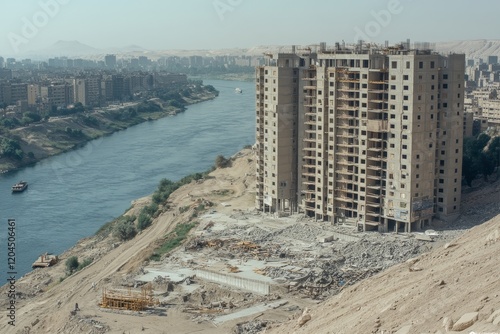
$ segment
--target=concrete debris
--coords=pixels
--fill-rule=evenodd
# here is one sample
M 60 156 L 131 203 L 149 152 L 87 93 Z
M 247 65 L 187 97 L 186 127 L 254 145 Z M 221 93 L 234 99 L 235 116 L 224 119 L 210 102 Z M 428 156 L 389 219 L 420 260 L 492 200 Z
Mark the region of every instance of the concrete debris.
M 270 324 L 276 322 L 265 320 L 255 320 L 244 323 L 238 324 L 237 324 L 231 333 L 236 334 L 256 334 L 260 333 L 269 327 Z
M 496 325 L 500 324 L 500 309 L 495 311 L 488 317 L 487 322 L 496 324 Z
M 309 321 L 311 320 L 311 315 L 309 314 L 309 310 L 307 307 L 297 321 L 298 326 L 301 327 Z
M 443 326 L 446 332 L 448 332 L 452 330 L 454 322 L 453 322 L 452 318 L 448 317 L 445 317 L 443 320 Z
M 430 235 L 426 234 L 418 234 L 414 237 L 418 240 L 432 242 L 433 240 L 433 239 Z
M 470 312 L 472 313 L 467 313 L 463 315 L 462 316 L 453 326 L 452 329 L 454 331 L 462 331 L 468 328 L 473 325 L 478 318 L 478 312 Z
M 412 325 L 408 325 L 406 326 L 405 326 L 399 329 L 395 334 L 410 334 L 411 332 Z

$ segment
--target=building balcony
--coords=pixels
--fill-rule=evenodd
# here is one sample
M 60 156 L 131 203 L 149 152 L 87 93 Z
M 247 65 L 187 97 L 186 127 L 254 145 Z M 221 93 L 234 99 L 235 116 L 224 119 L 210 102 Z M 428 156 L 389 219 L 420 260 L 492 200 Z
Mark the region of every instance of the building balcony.
M 341 138 L 358 138 L 358 135 L 352 133 L 346 132 L 337 132 L 336 135 L 336 137 Z M 356 143 L 352 145 L 356 145 L 359 143 Z
M 383 169 L 380 166 L 376 165 L 369 165 L 365 166 L 370 170 L 380 171 Z
M 352 143 L 349 143 L 337 141 L 336 145 L 339 147 L 345 148 L 349 148 L 353 146 L 354 145 L 356 144 Z
M 366 139 L 370 142 L 372 142 L 379 143 L 383 141 L 383 139 L 382 138 L 374 137 L 370 137 Z
M 341 83 L 359 83 L 360 79 L 359 78 L 355 79 L 357 78 L 343 78 L 338 80 Z
M 366 195 L 367 197 L 379 199 L 380 198 L 380 194 L 371 193 L 367 192 Z
M 354 170 L 351 170 L 343 168 L 341 169 L 336 170 L 336 172 L 338 172 L 340 174 L 347 174 L 351 175 L 354 174 Z
M 366 213 L 364 214 L 376 217 L 378 217 L 382 214 L 379 212 L 374 212 L 366 211 Z M 378 226 L 378 223 L 376 223 L 376 226 Z
M 368 113 L 380 114 L 381 113 L 387 113 L 390 111 L 387 108 L 381 107 L 377 105 L 370 105 L 370 103 L 369 102 L 368 109 Z M 379 104 L 380 102 L 376 103 Z
M 351 198 L 343 196 L 336 196 L 334 197 L 336 201 L 338 201 L 346 203 L 353 203 L 356 201 L 352 198 Z
M 355 101 L 359 100 L 359 97 L 345 96 L 337 96 L 337 98 L 336 99 L 340 101 Z
M 368 179 L 377 180 L 381 180 L 382 176 L 383 175 L 373 175 L 367 174 L 366 177 Z
M 369 88 L 368 91 L 369 94 L 388 94 L 388 90 L 384 89 L 380 87 L 376 87 L 378 88 Z
M 378 156 L 367 156 L 367 159 L 373 161 L 379 162 L 383 161 L 387 161 L 387 157 L 385 157 L 381 155 L 376 155 Z
M 344 104 L 340 105 L 337 105 L 336 109 L 338 110 L 353 111 L 357 111 L 359 110 L 359 106 L 351 106 Z
M 347 92 L 345 93 L 354 92 L 359 92 L 360 88 L 344 87 L 341 86 L 341 88 L 338 88 L 337 91 L 342 92 Z
M 356 129 L 359 127 L 355 125 L 347 125 L 343 124 L 341 125 L 337 125 L 338 130 L 339 129 L 343 129 L 347 130 L 352 129 Z

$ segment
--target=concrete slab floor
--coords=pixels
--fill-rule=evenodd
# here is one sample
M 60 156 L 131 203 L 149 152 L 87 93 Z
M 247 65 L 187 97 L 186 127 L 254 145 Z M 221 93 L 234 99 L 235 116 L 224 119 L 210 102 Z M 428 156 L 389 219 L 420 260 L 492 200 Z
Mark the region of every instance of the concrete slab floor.
M 281 300 L 275 303 L 265 304 L 261 304 L 232 313 L 221 316 L 214 318 L 213 323 L 216 325 L 229 321 L 244 317 L 253 315 L 262 312 L 272 309 L 275 309 L 288 303 L 288 300 Z

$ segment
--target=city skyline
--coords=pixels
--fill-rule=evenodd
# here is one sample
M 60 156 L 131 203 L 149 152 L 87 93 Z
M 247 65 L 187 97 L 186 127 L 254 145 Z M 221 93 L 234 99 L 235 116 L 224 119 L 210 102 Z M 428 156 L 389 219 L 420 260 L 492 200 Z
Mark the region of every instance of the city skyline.
M 13 56 L 44 49 L 61 40 L 75 40 L 98 49 L 137 45 L 147 50 L 244 48 L 262 45 L 310 44 L 324 41 L 330 44 L 336 41 L 354 42 L 360 39 L 378 43 L 388 40 L 393 43 L 405 40 L 433 42 L 474 39 L 496 39 L 495 32 L 500 25 L 495 19 L 495 14 L 500 7 L 500 3 L 492 3 L 485 0 L 473 3 L 466 0 L 455 1 L 452 10 L 448 3 L 439 2 L 406 0 L 360 1 L 354 6 L 348 1 L 330 2 L 319 0 L 314 5 L 303 3 L 295 3 L 291 5 L 283 0 L 277 0 L 270 3 L 259 0 L 250 2 L 243 0 L 194 0 L 187 2 L 161 2 L 157 0 L 149 1 L 147 6 L 137 1 L 122 3 L 109 1 L 105 3 L 91 0 L 84 3 L 68 0 L 39 0 L 22 2 L 9 2 L 2 7 L 9 14 L 0 24 L 4 36 L 0 40 L 0 55 Z M 471 28 L 488 22 L 488 29 Z M 310 29 L 315 31 L 315 41 L 310 38 Z M 448 29 L 439 29 L 445 25 Z

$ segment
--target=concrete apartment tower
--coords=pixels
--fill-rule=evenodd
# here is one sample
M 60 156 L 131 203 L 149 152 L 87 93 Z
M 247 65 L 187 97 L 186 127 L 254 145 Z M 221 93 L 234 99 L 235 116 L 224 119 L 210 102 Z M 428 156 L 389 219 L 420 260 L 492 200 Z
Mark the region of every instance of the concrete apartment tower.
M 256 68 L 257 120 L 257 183 L 256 208 L 268 212 L 303 212 L 316 219 L 357 226 L 358 230 L 405 231 L 421 228 L 434 217 L 451 221 L 457 217 L 460 205 L 463 128 L 463 111 L 465 55 L 442 56 L 429 50 L 410 49 L 409 44 L 377 49 L 360 44 L 349 48 L 338 45 L 330 51 L 323 42 L 315 51 L 308 49 L 268 58 L 267 65 Z

